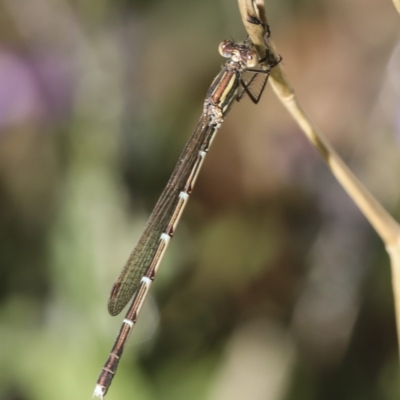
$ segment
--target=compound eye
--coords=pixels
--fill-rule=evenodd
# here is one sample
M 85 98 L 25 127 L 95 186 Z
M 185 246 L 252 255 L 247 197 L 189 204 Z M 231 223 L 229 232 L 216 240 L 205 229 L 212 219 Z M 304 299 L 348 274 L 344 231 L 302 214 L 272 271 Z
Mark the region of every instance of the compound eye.
M 255 51 L 249 50 L 249 51 L 242 55 L 242 60 L 246 65 L 248 68 L 252 68 L 256 67 L 259 61 L 257 53 Z
M 219 50 L 220 55 L 226 58 L 230 58 L 235 47 L 233 42 L 232 42 L 228 40 L 224 40 L 224 41 L 220 43 L 218 50 Z

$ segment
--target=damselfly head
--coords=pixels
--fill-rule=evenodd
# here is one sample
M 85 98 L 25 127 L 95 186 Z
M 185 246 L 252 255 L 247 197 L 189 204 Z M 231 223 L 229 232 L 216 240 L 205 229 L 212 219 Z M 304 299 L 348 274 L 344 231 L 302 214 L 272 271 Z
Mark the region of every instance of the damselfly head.
M 223 57 L 227 58 L 231 58 L 235 62 L 243 63 L 246 68 L 253 68 L 257 65 L 259 60 L 256 52 L 252 50 L 247 46 L 243 45 L 240 45 L 228 40 L 224 40 L 226 41 L 221 42 L 219 46 L 219 52 Z
M 243 63 L 245 63 L 247 68 L 252 68 L 256 67 L 259 61 L 259 60 L 258 56 L 256 52 L 250 49 L 246 48 L 247 49 L 241 49 L 240 54 L 241 58 Z
M 232 57 L 232 54 L 236 47 L 236 45 L 234 42 L 227 40 L 225 40 L 219 44 L 219 48 L 218 48 L 220 55 L 226 58 L 228 58 Z

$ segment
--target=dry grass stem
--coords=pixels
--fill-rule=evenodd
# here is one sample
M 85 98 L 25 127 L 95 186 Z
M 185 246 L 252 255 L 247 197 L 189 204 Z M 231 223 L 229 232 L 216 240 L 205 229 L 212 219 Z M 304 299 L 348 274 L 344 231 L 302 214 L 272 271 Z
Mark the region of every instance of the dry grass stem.
M 400 226 L 356 177 L 343 161 L 325 138 L 302 109 L 282 69 L 282 64 L 278 64 L 271 72 L 270 80 L 273 88 L 278 97 L 313 145 L 321 155 L 339 182 L 360 209 L 384 242 L 392 263 L 392 278 L 395 301 L 398 338 L 400 343 Z M 249 22 L 249 18 L 255 17 L 262 21 L 267 21 L 264 12 L 264 4 L 260 5 L 260 0 L 238 0 L 243 22 L 252 41 L 257 44 L 257 51 L 264 39 L 263 25 L 257 25 Z M 400 0 L 394 0 L 395 7 L 400 11 Z M 276 56 L 274 45 L 270 43 L 270 50 Z M 266 49 L 258 54 L 263 57 Z
M 393 0 L 394 5 L 398 12 L 400 13 L 400 0 Z
M 256 24 L 248 22 L 248 16 L 254 16 L 255 11 L 259 7 L 255 8 L 252 1 L 239 0 L 239 5 L 240 11 L 242 18 L 243 23 L 261 59 L 264 58 L 266 53 L 265 44 L 263 37 L 264 33 L 264 27 L 260 24 Z M 260 15 L 256 15 L 258 19 L 265 23 L 268 23 L 265 19 L 265 12 L 261 12 Z M 262 11 L 261 7 L 259 11 Z
M 387 252 L 388 251 L 390 257 L 392 274 L 392 283 L 394 294 L 394 298 L 396 314 L 397 318 L 396 319 L 396 323 L 398 335 L 399 338 L 400 326 L 400 320 L 399 316 L 400 304 L 400 240 L 396 241 L 398 242 L 386 247 Z M 400 337 L 399 340 L 400 343 Z

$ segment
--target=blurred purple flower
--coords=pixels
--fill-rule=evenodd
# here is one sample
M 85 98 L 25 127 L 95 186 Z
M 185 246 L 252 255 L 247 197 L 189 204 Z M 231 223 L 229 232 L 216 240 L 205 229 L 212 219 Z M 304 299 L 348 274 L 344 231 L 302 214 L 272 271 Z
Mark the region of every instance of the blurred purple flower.
M 35 120 L 41 122 L 58 122 L 69 114 L 72 99 L 71 76 L 62 58 L 56 55 L 48 54 L 44 56 L 20 56 L 8 50 L 0 49 L 0 129 L 2 129 L 28 121 Z

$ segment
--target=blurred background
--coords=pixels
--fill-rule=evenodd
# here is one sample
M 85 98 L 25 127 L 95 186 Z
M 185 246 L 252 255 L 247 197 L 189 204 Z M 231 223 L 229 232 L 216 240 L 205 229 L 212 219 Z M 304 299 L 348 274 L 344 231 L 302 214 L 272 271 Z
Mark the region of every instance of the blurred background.
M 78 0 L 0 0 L 0 400 L 89 399 L 124 316 L 109 317 L 106 307 L 110 289 L 144 227 L 146 221 L 202 111 L 204 95 L 223 62 L 216 49 L 222 39 L 242 40 L 245 34 L 235 0 L 211 0 L 97 0 L 93 2 Z M 191 199 L 128 344 L 107 399 L 230 400 L 397 399 L 400 393 L 398 357 L 389 262 L 380 240 L 269 89 L 256 107 L 247 98 L 233 106 L 208 156 Z M 390 0 L 270 0 L 266 5 L 273 38 L 283 59 L 283 65 L 304 108 L 367 187 L 398 220 L 400 212 L 400 19 Z

